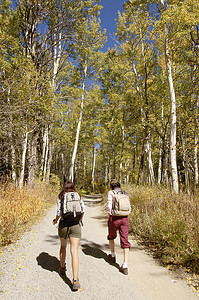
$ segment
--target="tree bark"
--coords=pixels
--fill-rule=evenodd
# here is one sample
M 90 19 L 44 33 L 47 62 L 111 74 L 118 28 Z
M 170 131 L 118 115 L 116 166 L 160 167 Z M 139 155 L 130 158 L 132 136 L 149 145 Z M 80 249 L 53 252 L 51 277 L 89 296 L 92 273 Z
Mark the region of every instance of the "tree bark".
M 22 157 L 21 168 L 21 172 L 19 182 L 19 188 L 22 188 L 23 186 L 24 179 L 25 167 L 26 154 L 27 150 L 28 138 L 28 132 L 26 131 L 24 140 L 22 150 L 23 148 L 22 153 Z
M 162 150 L 163 144 L 162 138 L 163 132 L 163 128 L 164 112 L 164 104 L 162 103 L 161 119 L 161 136 L 159 138 L 159 156 L 158 171 L 158 184 L 160 184 L 162 180 L 162 158 L 163 148 Z
M 196 78 L 195 73 L 197 69 L 197 67 L 198 66 L 194 65 L 193 72 L 194 76 L 193 77 L 193 83 L 195 87 L 196 85 L 196 89 L 197 91 L 195 95 L 194 95 L 196 99 L 196 103 L 195 108 L 196 106 L 195 113 L 195 122 L 194 139 L 194 168 L 195 186 L 198 187 L 198 150 L 198 133 L 199 123 L 198 118 L 199 98 L 199 94 L 197 88 L 198 88 L 198 84 L 196 84 Z M 198 44 L 195 48 L 195 52 L 197 53 L 198 49 L 199 49 Z
M 95 143 L 93 146 L 93 155 L 92 170 L 92 177 L 91 182 L 92 188 L 92 192 L 94 192 L 95 186 L 95 170 L 96 156 L 97 149 Z
M 139 166 L 139 170 L 137 184 L 140 185 L 142 184 L 142 177 L 144 165 L 145 148 L 145 135 L 144 133 L 143 138 L 142 150 Z
M 42 156 L 41 161 L 40 176 L 44 175 L 43 174 L 45 161 L 45 157 L 47 142 L 48 131 L 48 127 L 46 125 L 44 132 L 43 139 L 43 143 Z
M 33 134 L 31 143 L 30 148 L 29 166 L 28 182 L 28 186 L 33 187 L 34 183 L 36 170 L 37 164 L 37 132 L 34 132 Z
M 82 86 L 82 94 L 81 98 L 80 111 L 78 123 L 77 127 L 75 143 L 72 156 L 70 169 L 69 172 L 69 180 L 73 182 L 74 180 L 74 167 L 77 151 L 79 138 L 81 125 L 83 113 L 84 100 L 85 94 L 85 86 L 87 75 L 87 63 L 84 68 L 84 74 Z
M 124 130 L 124 124 L 122 124 L 122 142 L 121 147 L 122 145 L 121 154 L 120 162 L 119 175 L 119 181 L 121 184 L 122 176 L 122 171 L 123 159 L 124 145 L 124 139 L 125 135 Z
M 46 182 L 47 184 L 49 183 L 50 175 L 51 165 L 53 153 L 53 143 L 52 139 L 50 139 L 49 144 L 49 152 L 47 166 L 46 178 Z
M 197 95 L 196 110 L 195 124 L 194 141 L 194 165 L 195 181 L 195 186 L 198 187 L 198 151 L 197 153 L 198 147 L 198 129 L 199 125 L 198 116 L 199 98 L 199 95 Z
M 169 50 L 168 35 L 168 31 L 167 26 L 165 23 L 164 34 L 164 48 L 166 65 L 167 77 L 169 89 L 170 97 L 170 149 L 171 167 L 172 181 L 173 191 L 177 194 L 179 189 L 178 182 L 177 161 L 176 158 L 176 103 L 175 92 L 173 82 L 172 73 L 172 69 Z M 163 8 L 164 8 L 164 0 L 160 0 Z
M 150 184 L 154 184 L 155 182 L 154 172 L 153 168 L 152 157 L 151 144 L 150 140 L 150 136 L 149 134 L 146 140 L 145 149 L 145 150 L 147 154 L 148 167 L 149 171 Z
M 49 143 L 48 132 L 48 128 L 47 130 L 46 138 L 46 142 L 45 157 L 44 161 L 43 176 L 43 181 L 44 183 L 46 179 L 47 165 L 49 148 Z

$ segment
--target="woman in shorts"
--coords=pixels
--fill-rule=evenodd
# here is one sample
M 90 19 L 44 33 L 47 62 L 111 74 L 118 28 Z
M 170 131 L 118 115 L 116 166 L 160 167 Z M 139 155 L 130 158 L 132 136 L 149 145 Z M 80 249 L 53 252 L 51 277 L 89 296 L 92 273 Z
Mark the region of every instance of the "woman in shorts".
M 80 220 L 68 220 L 63 218 L 62 206 L 64 199 L 65 193 L 70 192 L 75 192 L 75 185 L 71 182 L 65 182 L 62 190 L 58 196 L 57 201 L 57 213 L 56 217 L 53 221 L 53 224 L 56 224 L 60 218 L 58 229 L 58 234 L 60 238 L 61 245 L 60 246 L 60 260 L 59 275 L 65 275 L 66 267 L 65 268 L 66 252 L 67 240 L 69 237 L 70 243 L 70 251 L 72 260 L 73 282 L 73 290 L 78 290 L 80 287 L 78 275 L 79 269 L 79 262 L 78 249 L 81 236 L 81 225 L 84 213 L 84 204 L 81 198 L 80 202 L 81 206 L 83 212 Z

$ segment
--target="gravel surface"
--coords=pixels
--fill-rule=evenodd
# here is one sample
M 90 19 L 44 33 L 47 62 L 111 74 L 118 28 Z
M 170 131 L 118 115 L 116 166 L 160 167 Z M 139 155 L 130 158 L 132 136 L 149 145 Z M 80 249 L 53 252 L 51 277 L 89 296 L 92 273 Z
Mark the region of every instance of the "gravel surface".
M 81 288 L 78 292 L 72 292 L 71 287 L 72 274 L 69 245 L 67 247 L 67 257 L 66 262 L 67 268 L 66 277 L 61 278 L 57 271 L 59 264 L 59 239 L 57 235 L 57 226 L 52 226 L 52 221 L 55 216 L 56 210 L 56 206 L 49 210 L 45 218 L 33 227 L 32 230 L 24 234 L 18 242 L 8 246 L 0 252 L 0 299 L 18 299 L 22 300 L 43 299 L 73 299 L 104 300 L 113 298 L 120 300 L 153 300 L 190 300 L 199 299 L 196 294 L 191 289 L 184 280 L 177 280 L 167 269 L 157 265 L 153 259 L 140 247 L 132 240 L 132 246 L 129 257 L 129 275 L 125 276 L 119 272 L 119 267 L 122 262 L 122 251 L 119 245 L 119 238 L 116 239 L 116 247 L 117 263 L 114 265 L 110 265 L 107 260 L 107 254 L 109 254 L 109 247 L 106 239 L 107 233 L 107 220 L 104 216 L 100 204 L 96 203 L 92 204 L 87 201 L 83 230 L 83 236 L 79 247 L 80 267 L 79 275 Z

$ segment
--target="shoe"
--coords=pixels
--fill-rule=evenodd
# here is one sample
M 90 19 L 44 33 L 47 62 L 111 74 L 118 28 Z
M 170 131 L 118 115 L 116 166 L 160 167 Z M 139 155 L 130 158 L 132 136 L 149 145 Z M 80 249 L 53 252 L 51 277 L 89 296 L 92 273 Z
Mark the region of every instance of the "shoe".
M 72 289 L 74 291 L 76 291 L 81 288 L 80 287 L 79 279 L 75 280 L 73 280 L 73 284 Z
M 108 261 L 111 263 L 116 263 L 116 257 L 112 257 L 112 255 L 110 253 L 108 256 Z
M 123 268 L 121 265 L 120 272 L 123 273 L 124 275 L 128 275 L 128 268 Z
M 60 266 L 58 270 L 60 276 L 66 275 L 65 274 L 66 270 L 66 266 L 62 267 Z

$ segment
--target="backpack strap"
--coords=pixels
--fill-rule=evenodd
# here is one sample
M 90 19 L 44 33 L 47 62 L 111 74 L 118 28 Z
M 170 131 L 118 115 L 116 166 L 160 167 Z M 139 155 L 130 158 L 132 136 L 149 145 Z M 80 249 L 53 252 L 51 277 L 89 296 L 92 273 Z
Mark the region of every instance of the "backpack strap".
M 120 194 L 118 193 L 124 194 L 123 190 L 119 191 L 113 190 L 111 191 L 115 194 Z

